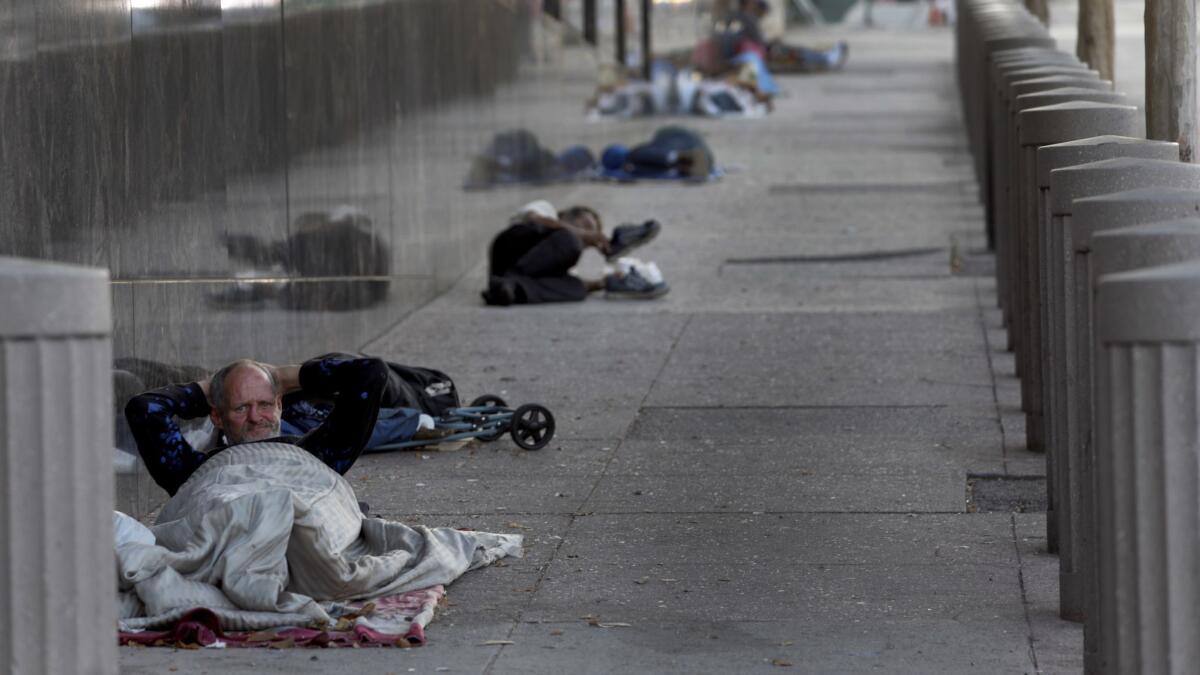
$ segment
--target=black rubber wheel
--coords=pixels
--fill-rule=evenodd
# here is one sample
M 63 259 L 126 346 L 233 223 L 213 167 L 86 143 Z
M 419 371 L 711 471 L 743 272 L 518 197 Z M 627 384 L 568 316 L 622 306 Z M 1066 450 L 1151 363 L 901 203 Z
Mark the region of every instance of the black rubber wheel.
M 509 406 L 503 399 L 498 396 L 490 394 L 485 394 L 476 398 L 471 402 L 469 407 L 500 407 L 505 408 Z
M 498 440 L 505 432 L 509 430 L 507 425 L 503 424 L 499 424 L 494 432 L 477 436 L 478 440 L 489 443 Z
M 507 408 L 507 403 L 501 397 L 491 394 L 484 394 L 474 399 L 471 403 L 469 407 Z M 500 424 L 495 432 L 476 437 L 481 441 L 490 443 L 499 439 L 508 429 L 508 425 Z
M 546 446 L 553 438 L 555 431 L 555 419 L 549 410 L 540 404 L 526 404 L 515 409 L 509 431 L 514 442 L 520 447 L 526 450 L 539 450 Z

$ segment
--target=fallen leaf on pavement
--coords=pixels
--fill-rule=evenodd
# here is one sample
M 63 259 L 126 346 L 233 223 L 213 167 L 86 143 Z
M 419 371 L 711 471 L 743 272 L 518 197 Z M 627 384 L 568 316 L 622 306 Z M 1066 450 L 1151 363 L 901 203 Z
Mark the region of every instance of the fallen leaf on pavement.
M 516 644 L 512 641 L 508 640 L 487 640 L 481 644 L 485 646 L 506 645 L 511 645 Z
M 771 661 L 772 665 L 783 667 L 790 667 L 793 665 L 791 662 L 781 659 L 774 659 Z

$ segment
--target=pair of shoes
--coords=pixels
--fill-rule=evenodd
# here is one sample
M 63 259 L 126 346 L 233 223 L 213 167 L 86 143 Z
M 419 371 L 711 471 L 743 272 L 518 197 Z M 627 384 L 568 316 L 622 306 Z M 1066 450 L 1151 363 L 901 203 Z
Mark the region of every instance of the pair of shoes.
M 666 294 L 669 290 L 669 286 L 663 281 L 653 282 L 648 279 L 635 267 L 629 269 L 623 274 L 610 274 L 604 278 L 606 298 L 613 299 L 654 299 Z
M 509 306 L 513 304 L 515 300 L 515 286 L 512 281 L 499 277 L 490 277 L 489 284 L 487 290 L 481 292 L 481 296 L 486 304 L 494 306 Z
M 614 228 L 610 241 L 609 252 L 606 257 L 607 261 L 612 261 L 649 242 L 657 236 L 663 227 L 657 220 L 648 220 L 640 225 L 624 224 Z

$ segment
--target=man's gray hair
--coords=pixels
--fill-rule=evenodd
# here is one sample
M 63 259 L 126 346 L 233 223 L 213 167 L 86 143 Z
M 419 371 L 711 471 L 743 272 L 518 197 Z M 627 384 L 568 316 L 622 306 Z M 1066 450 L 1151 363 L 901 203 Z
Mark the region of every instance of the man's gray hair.
M 250 367 L 257 368 L 265 374 L 276 397 L 280 396 L 280 388 L 272 370 L 266 365 L 251 359 L 239 359 L 228 364 L 220 369 L 211 377 L 209 389 L 209 398 L 213 407 L 219 410 L 223 410 L 226 403 L 225 383 L 228 376 L 232 371 L 242 367 Z

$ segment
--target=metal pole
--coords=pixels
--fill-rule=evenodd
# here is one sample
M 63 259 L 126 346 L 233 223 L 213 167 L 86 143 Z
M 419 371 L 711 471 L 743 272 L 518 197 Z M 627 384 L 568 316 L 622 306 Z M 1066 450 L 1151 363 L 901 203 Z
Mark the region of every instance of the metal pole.
M 651 28 L 652 24 L 652 12 L 653 0 L 642 0 L 641 7 L 641 32 L 643 76 L 648 82 L 651 78 L 652 50 Z
M 1196 100 L 1196 0 L 1147 0 L 1145 6 L 1146 99 L 1147 138 L 1179 142 L 1182 162 L 1195 162 L 1197 140 L 1196 117 L 1197 113 Z
M 597 21 L 596 0 L 583 0 L 583 22 L 584 40 L 594 46 L 597 44 Z
M 615 51 L 616 59 L 619 65 L 624 68 L 626 64 L 626 46 L 625 23 L 625 11 L 626 9 L 625 0 L 615 0 Z

